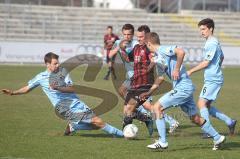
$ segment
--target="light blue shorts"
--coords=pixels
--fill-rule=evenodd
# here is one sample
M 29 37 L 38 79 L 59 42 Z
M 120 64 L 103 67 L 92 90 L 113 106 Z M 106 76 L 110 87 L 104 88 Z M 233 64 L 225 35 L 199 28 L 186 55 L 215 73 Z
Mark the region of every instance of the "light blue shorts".
M 204 84 L 199 97 L 203 99 L 205 99 L 209 101 L 213 101 L 216 100 L 218 93 L 219 93 L 222 86 L 222 84 L 219 84 L 207 82 L 205 83 Z
M 63 100 L 57 104 L 55 108 L 55 112 L 57 115 L 59 117 L 65 120 L 67 120 L 73 122 L 91 123 L 92 119 L 95 115 L 93 111 L 83 102 L 79 100 L 71 103 L 71 100 Z
M 198 111 L 197 108 L 197 107 L 194 101 L 193 95 L 193 91 L 187 91 L 176 89 L 175 90 L 171 90 L 171 91 L 167 93 L 159 99 L 160 106 L 161 105 L 164 109 L 164 110 L 169 108 L 172 107 L 180 106 L 182 110 L 183 111 L 191 117 L 191 116 L 196 115 Z

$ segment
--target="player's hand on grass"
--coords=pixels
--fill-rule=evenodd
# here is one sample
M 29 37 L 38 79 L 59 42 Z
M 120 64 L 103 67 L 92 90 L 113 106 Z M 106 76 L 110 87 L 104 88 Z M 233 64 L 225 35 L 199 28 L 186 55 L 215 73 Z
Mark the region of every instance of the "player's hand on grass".
M 173 81 L 174 80 L 178 80 L 180 77 L 180 71 L 178 70 L 174 70 L 172 74 Z
M 9 95 L 12 95 L 13 91 L 12 91 L 8 89 L 2 89 L 2 91 L 1 89 L 2 93 Z

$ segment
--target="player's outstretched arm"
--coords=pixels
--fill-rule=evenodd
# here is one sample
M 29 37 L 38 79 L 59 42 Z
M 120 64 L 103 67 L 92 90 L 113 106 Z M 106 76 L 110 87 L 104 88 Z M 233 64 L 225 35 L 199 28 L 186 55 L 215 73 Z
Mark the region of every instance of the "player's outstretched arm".
M 30 90 L 31 89 L 27 86 L 25 86 L 17 90 L 3 89 L 1 90 L 4 94 L 9 95 L 19 95 L 28 93 Z
M 208 67 L 209 63 L 209 61 L 207 60 L 205 60 L 203 61 L 196 66 L 191 69 L 188 71 L 187 72 L 187 73 L 189 76 L 193 73 L 201 70 L 207 67 Z
M 181 48 L 177 48 L 174 50 L 177 57 L 177 62 L 174 70 L 173 71 L 172 76 L 173 80 L 178 80 L 180 76 L 180 69 L 183 62 L 183 61 L 185 54 L 184 50 Z
M 145 100 L 146 98 L 147 97 L 151 95 L 164 81 L 164 77 L 162 76 L 158 76 L 155 80 L 154 84 L 152 86 L 149 90 L 150 91 L 141 94 L 140 97 L 141 100 Z

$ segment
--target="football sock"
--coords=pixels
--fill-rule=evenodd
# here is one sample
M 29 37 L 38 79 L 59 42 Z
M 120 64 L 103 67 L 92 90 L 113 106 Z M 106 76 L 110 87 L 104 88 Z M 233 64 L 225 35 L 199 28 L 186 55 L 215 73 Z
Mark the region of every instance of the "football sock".
M 166 126 L 164 118 L 160 118 L 162 119 L 157 119 L 156 121 L 156 125 L 159 135 L 159 141 L 162 141 L 160 142 L 166 143 Z
M 201 117 L 205 119 L 207 121 L 209 121 L 209 113 L 207 108 L 205 107 L 200 109 L 200 113 Z
M 133 118 L 132 116 L 124 116 L 123 123 L 123 127 L 122 127 L 123 129 L 126 125 L 131 124 L 132 124 Z
M 138 119 L 137 120 L 145 122 L 146 121 L 152 120 L 151 116 L 150 116 L 145 113 L 144 113 L 137 111 L 134 117 L 134 119 Z
M 104 127 L 101 129 L 109 134 L 115 135 L 121 137 L 123 137 L 123 132 L 120 130 L 106 123 Z
M 170 126 L 178 122 L 170 116 L 166 114 L 164 114 L 164 118 L 165 120 Z
M 141 105 L 137 108 L 136 109 L 136 110 L 142 113 L 148 113 L 148 111 Z
M 214 117 L 225 122 L 227 125 L 231 125 L 232 121 L 233 120 L 226 115 L 218 110 L 216 107 L 212 106 L 209 108 L 209 114 Z
M 205 120 L 205 122 L 201 127 L 201 128 L 204 132 L 208 134 L 212 137 L 213 137 L 213 138 L 215 141 L 219 139 L 221 136 L 213 127 L 209 121 Z

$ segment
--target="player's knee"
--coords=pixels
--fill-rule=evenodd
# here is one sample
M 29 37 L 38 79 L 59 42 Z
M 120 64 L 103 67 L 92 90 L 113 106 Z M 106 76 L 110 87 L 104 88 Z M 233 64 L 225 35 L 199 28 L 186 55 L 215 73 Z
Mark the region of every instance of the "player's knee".
M 126 105 L 124 110 L 126 115 L 131 115 L 133 112 L 135 108 L 134 105 L 130 105 L 128 104 Z
M 162 109 L 162 107 L 160 103 L 158 102 L 156 102 L 153 106 L 154 113 L 155 112 L 161 112 L 159 113 L 163 112 Z
M 198 102 L 198 104 L 197 104 L 199 108 L 199 109 L 203 108 L 207 106 L 207 102 L 205 100 L 201 99 L 199 99 Z
M 146 101 L 146 103 L 145 101 L 143 105 L 144 107 L 144 108 L 150 111 L 154 110 L 153 109 L 153 105 L 148 101 Z
M 163 118 L 164 114 L 163 113 L 163 108 L 160 104 L 159 102 L 156 102 L 153 107 L 154 114 L 153 115 L 155 119 Z

